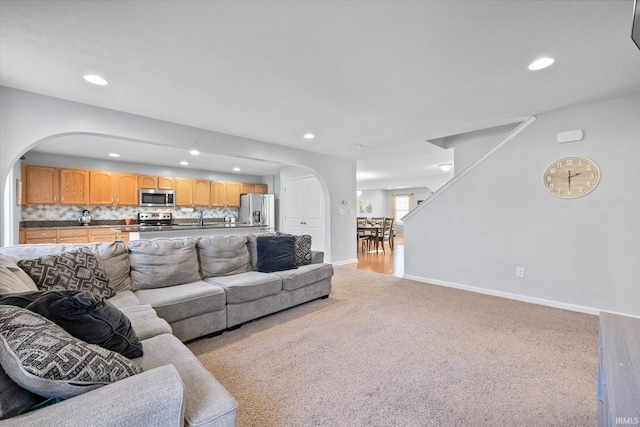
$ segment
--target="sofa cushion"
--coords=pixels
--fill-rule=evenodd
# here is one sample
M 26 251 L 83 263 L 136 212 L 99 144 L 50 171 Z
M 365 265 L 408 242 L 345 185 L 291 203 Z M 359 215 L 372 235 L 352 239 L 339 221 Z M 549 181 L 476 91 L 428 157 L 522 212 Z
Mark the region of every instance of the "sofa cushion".
M 148 304 L 140 304 L 133 306 L 125 306 L 120 309 L 129 319 L 136 334 L 141 341 L 162 334 L 172 334 L 172 328 L 165 319 L 160 318 L 152 307 Z
M 295 270 L 289 270 L 271 273 L 278 276 L 282 279 L 282 286 L 283 290 L 294 290 L 329 277 L 333 276 L 334 273 L 332 264 L 312 264 L 301 266 Z
M 196 282 L 157 289 L 145 289 L 136 291 L 136 295 L 142 303 L 150 304 L 153 307 L 160 317 L 171 323 L 172 322 L 192 317 L 200 314 L 224 309 L 226 304 L 225 293 L 221 287 L 212 285 L 203 281 Z
M 131 277 L 133 290 L 152 289 L 200 281 L 199 264 L 196 249 L 196 241 L 191 238 L 176 238 L 172 239 L 137 240 L 129 242 L 128 246 L 130 255 Z
M 121 241 L 114 241 L 112 242 L 105 242 L 90 244 L 86 246 L 96 257 L 100 262 L 110 282 L 110 284 L 117 292 L 131 289 L 129 254 L 126 244 Z
M 5 269 L 23 283 L 24 287 L 20 288 L 25 290 L 19 292 L 37 291 L 38 289 L 35 283 L 25 271 L 20 268 L 17 264 L 20 258 L 12 255 L 4 254 L 0 254 L 0 268 Z M 11 281 L 15 286 L 21 286 L 14 282 L 10 276 L 5 276 L 6 279 Z M 0 289 L 0 294 L 4 293 Z M 13 289 L 13 286 L 10 288 Z
M 7 374 L 22 387 L 34 393 L 47 397 L 69 398 L 130 376 L 143 371 L 139 366 L 120 354 L 92 344 L 88 344 L 73 337 L 61 328 L 43 317 L 24 308 L 4 305 L 0 305 L 0 363 Z
M 311 264 L 312 260 L 311 248 L 312 244 L 312 235 L 294 235 L 280 232 L 276 232 L 276 235 L 280 235 L 293 236 L 295 239 L 295 250 L 296 264 L 298 266 Z
M 90 344 L 95 344 L 107 349 L 120 353 L 126 357 L 131 358 L 142 356 L 142 347 L 128 318 L 118 309 L 102 297 L 85 290 L 76 291 L 62 290 L 42 291 L 0 296 L 0 304 L 5 304 L 22 307 L 41 315 L 55 323 L 73 336 Z
M 184 419 L 186 427 L 205 426 L 236 426 L 238 405 L 236 401 L 211 373 L 207 371 L 193 353 L 173 335 L 161 335 L 143 341 L 145 356 L 135 360 L 147 371 L 157 367 L 172 364 L 177 371 L 184 385 L 185 397 Z
M 26 285 L 11 271 L 7 267 L 0 266 L 0 295 L 11 294 L 16 293 L 29 292 L 31 289 Z
M 104 270 L 98 260 L 88 248 L 79 248 L 77 250 L 44 256 L 34 259 L 25 259 L 17 261 L 17 265 L 25 271 L 34 281 L 39 289 L 46 290 L 60 289 L 79 290 L 87 290 L 108 298 L 115 295 L 115 289 L 111 286 Z
M 214 284 L 224 288 L 227 303 L 238 303 L 256 300 L 263 297 L 280 293 L 282 286 L 281 278 L 275 275 L 251 271 L 253 272 L 242 273 L 230 276 L 212 277 L 203 279 L 208 283 Z
M 235 274 L 252 271 L 250 256 L 247 244 L 247 236 L 206 236 L 197 239 L 197 247 L 200 261 L 200 265 L 203 277 L 220 276 Z
M 295 256 L 295 236 L 257 236 L 257 255 L 258 253 L 257 267 L 258 271 L 267 273 L 297 268 Z
M 17 384 L 7 375 L 2 367 L 0 367 L 0 420 L 13 417 L 29 411 L 32 407 L 42 402 L 45 398 L 35 394 L 21 387 Z
M 119 309 L 121 309 L 126 306 L 139 305 L 140 303 L 139 299 L 136 296 L 134 292 L 129 290 L 121 291 L 116 293 L 116 295 L 107 300 Z
M 129 273 L 130 268 L 129 263 L 127 247 L 124 242 L 118 241 L 112 242 L 100 242 L 85 244 L 71 244 L 67 243 L 53 244 L 26 244 L 0 248 L 0 253 L 16 257 L 19 259 L 32 259 L 56 253 L 73 251 L 83 247 L 89 249 L 101 263 L 112 286 L 117 291 L 130 289 L 131 285 Z

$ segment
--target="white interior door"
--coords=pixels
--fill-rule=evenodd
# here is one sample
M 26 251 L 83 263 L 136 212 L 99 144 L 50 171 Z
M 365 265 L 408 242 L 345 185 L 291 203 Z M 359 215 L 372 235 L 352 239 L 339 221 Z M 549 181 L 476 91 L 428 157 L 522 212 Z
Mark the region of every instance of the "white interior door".
M 297 235 L 307 234 L 312 236 L 312 250 L 325 251 L 324 206 L 324 197 L 320 183 L 315 177 L 301 178 L 286 180 L 284 184 L 284 206 L 285 232 Z

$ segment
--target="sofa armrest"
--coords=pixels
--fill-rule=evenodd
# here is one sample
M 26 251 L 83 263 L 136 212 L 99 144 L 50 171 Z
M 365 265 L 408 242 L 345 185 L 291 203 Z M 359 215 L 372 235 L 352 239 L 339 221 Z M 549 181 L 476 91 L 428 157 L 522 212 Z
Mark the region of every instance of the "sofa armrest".
M 173 365 L 164 365 L 47 407 L 12 418 L 0 421 L 0 427 L 18 426 L 23 427 L 53 425 L 57 427 L 96 426 L 104 427 L 111 426 L 184 426 L 184 390 L 182 381 Z
M 324 262 L 324 252 L 322 251 L 311 251 L 312 258 L 311 263 L 314 264 L 319 264 Z

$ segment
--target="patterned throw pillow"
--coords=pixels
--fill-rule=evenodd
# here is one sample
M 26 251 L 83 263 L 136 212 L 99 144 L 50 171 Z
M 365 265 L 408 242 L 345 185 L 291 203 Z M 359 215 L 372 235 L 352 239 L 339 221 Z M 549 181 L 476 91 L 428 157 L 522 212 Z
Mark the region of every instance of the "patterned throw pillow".
M 77 250 L 44 256 L 36 259 L 18 261 L 17 263 L 34 281 L 39 289 L 46 290 L 87 290 L 108 299 L 117 293 L 111 286 L 104 270 L 98 260 L 89 249 L 84 247 Z
M 291 236 L 295 237 L 295 249 L 296 265 L 298 266 L 311 264 L 312 258 L 311 251 L 312 239 L 312 235 L 293 235 L 280 232 L 276 232 L 276 235 L 280 235 Z
M 12 306 L 0 305 L 0 363 L 5 371 L 17 384 L 30 391 L 45 397 L 69 398 L 142 372 L 142 368 L 120 354 L 92 344 L 88 344 L 73 337 L 61 328 L 43 317 L 26 309 Z

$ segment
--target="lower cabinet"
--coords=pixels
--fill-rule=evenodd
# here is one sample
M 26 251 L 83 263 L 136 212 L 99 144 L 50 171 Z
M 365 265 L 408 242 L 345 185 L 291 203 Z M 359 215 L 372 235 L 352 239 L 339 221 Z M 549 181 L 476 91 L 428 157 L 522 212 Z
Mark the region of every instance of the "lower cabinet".
M 22 230 L 20 234 L 20 244 L 47 244 L 64 243 L 77 244 L 97 242 L 110 242 L 116 240 L 121 240 L 128 244 L 129 238 L 129 233 L 123 232 L 117 232 L 106 226 L 101 228 L 64 228 L 40 230 Z
M 31 244 L 41 244 L 45 243 L 49 244 L 53 243 L 57 243 L 58 234 L 58 230 L 52 229 L 48 230 L 29 230 L 25 231 L 24 235 L 25 241 L 20 243 Z
M 58 229 L 58 243 L 88 243 L 88 229 L 79 229 L 76 228 L 72 229 Z
M 128 244 L 129 238 L 129 233 L 123 232 L 117 232 L 109 228 L 95 228 L 89 230 L 89 243 L 100 242 L 109 242 L 119 240 L 121 240 Z

